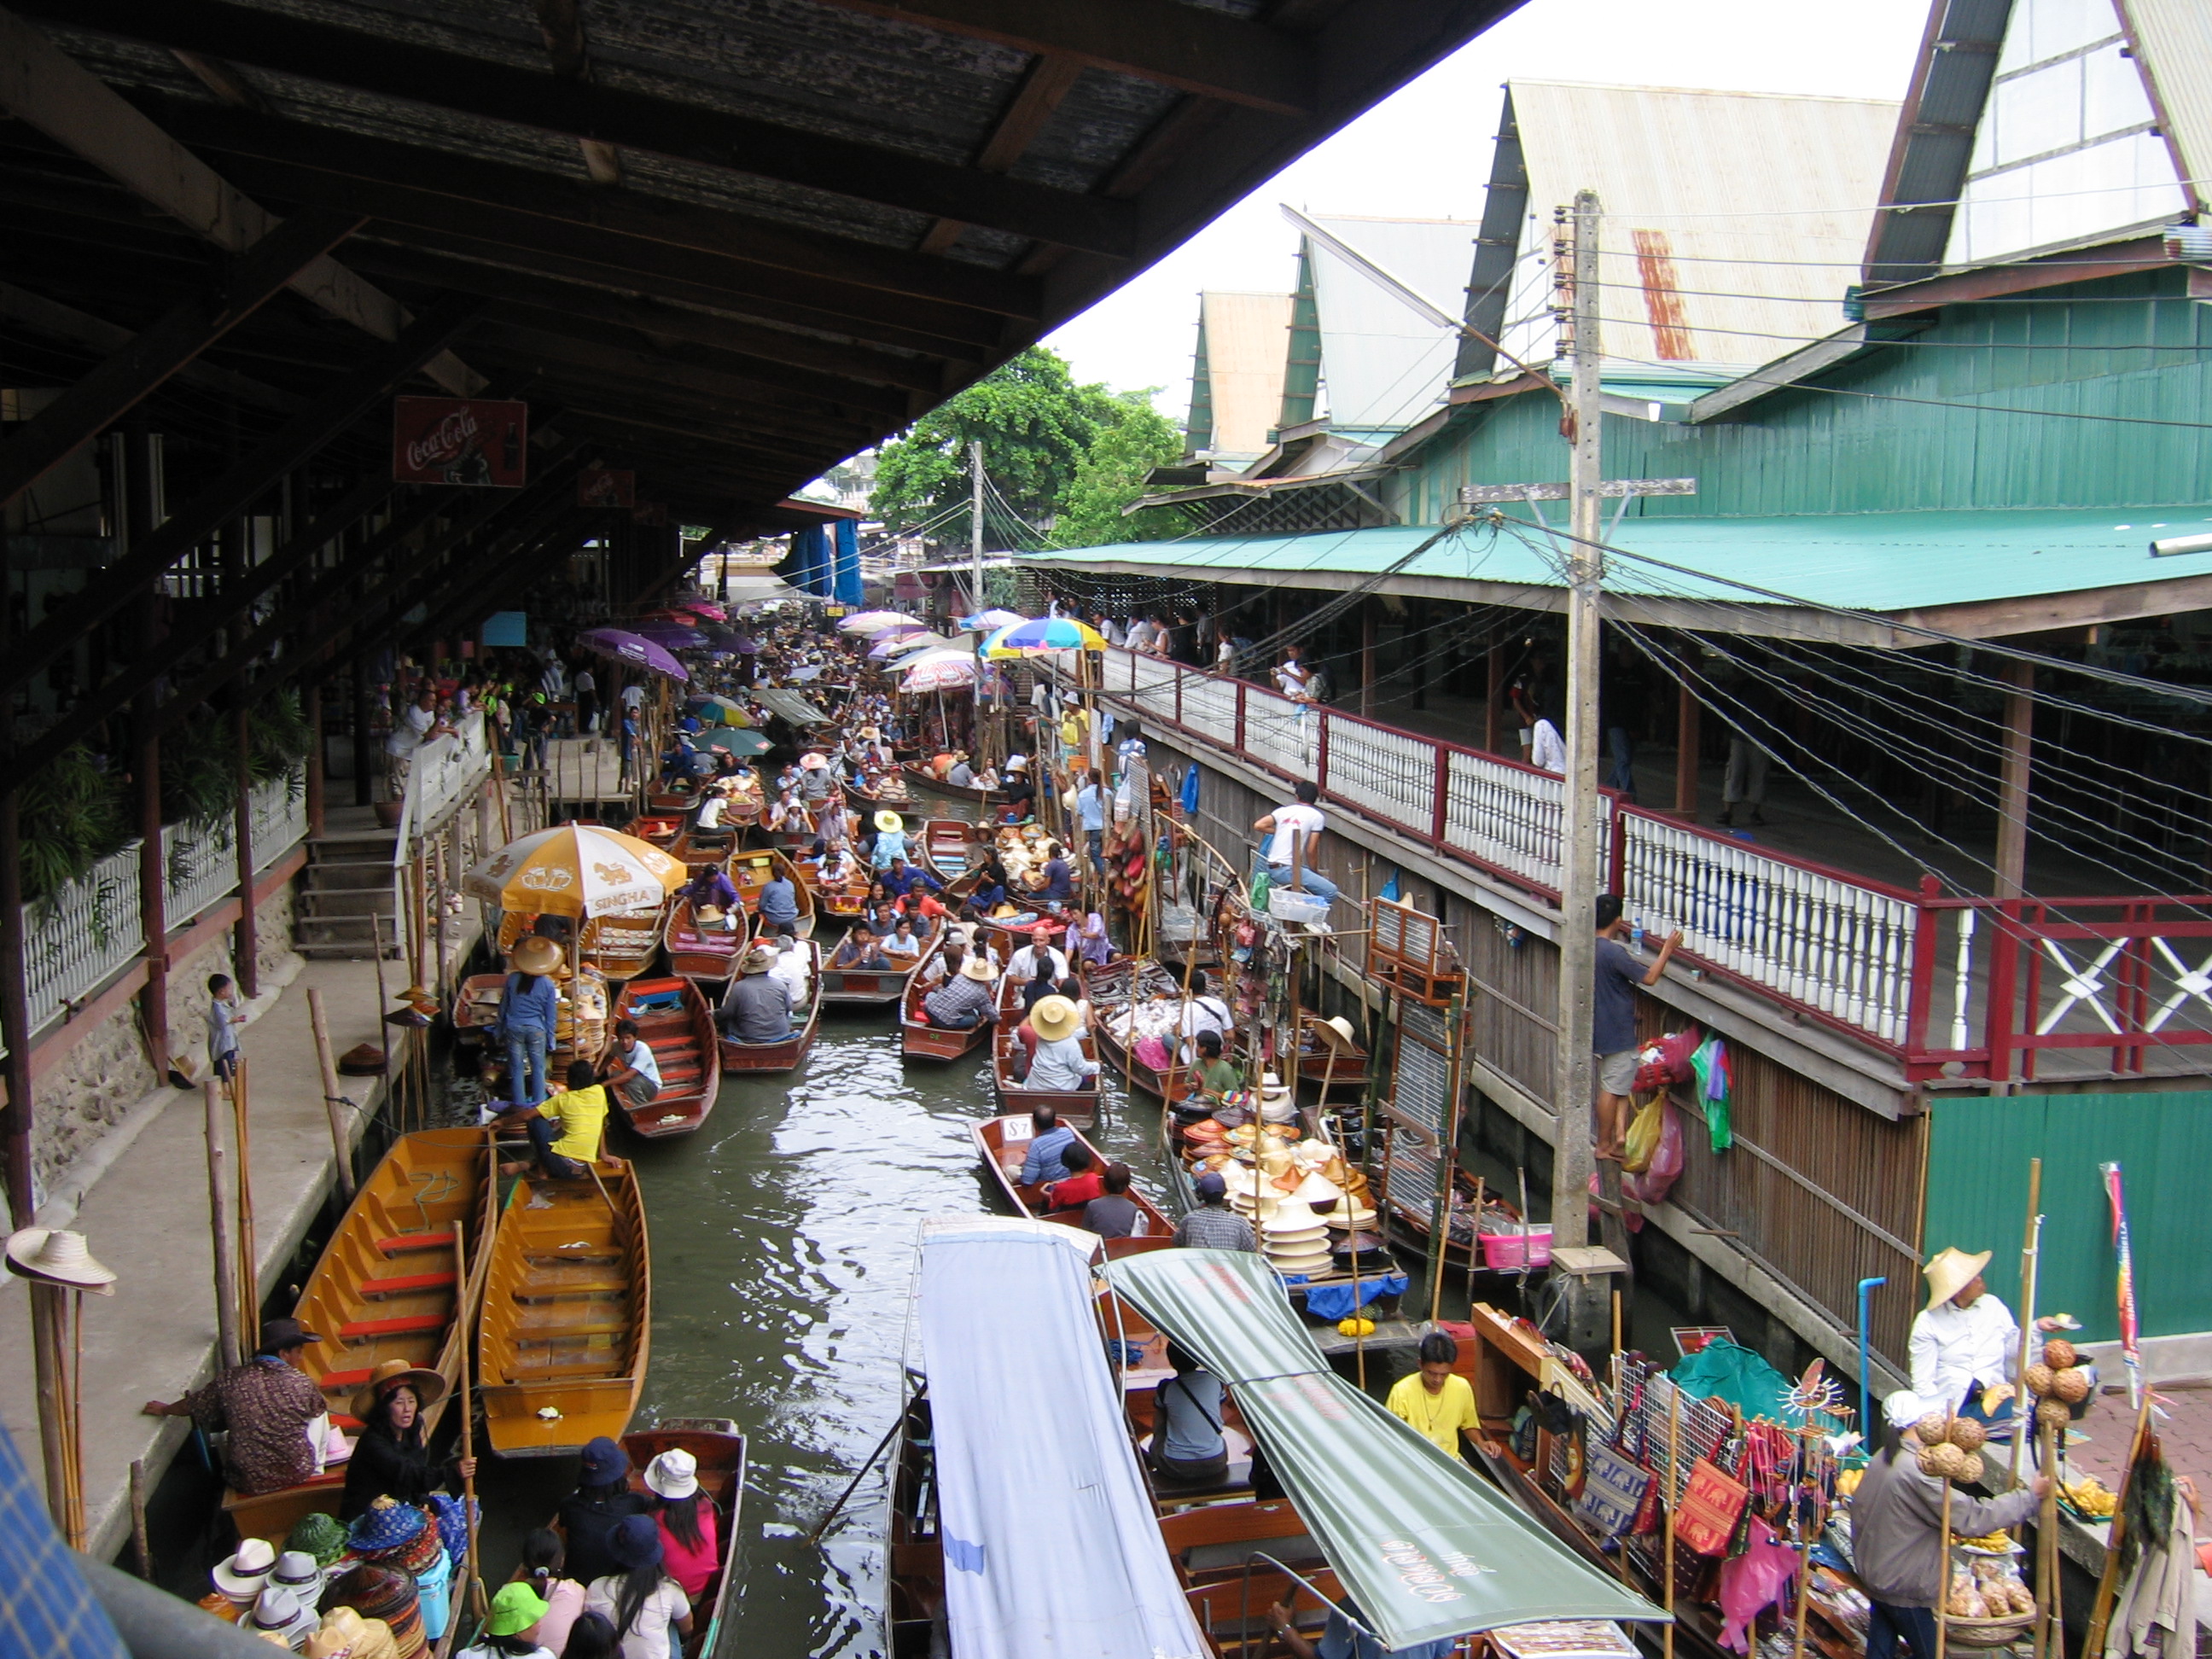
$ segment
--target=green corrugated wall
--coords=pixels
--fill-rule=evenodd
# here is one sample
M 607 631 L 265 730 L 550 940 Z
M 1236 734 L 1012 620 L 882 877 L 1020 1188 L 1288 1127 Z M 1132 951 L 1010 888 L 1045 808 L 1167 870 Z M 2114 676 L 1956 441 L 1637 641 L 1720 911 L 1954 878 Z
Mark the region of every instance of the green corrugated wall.
M 2069 295 L 1953 306 L 1914 341 L 1861 357 L 1817 377 L 1831 392 L 1785 388 L 1742 408 L 1735 416 L 1695 427 L 1607 417 L 1604 436 L 1608 477 L 1697 477 L 1696 496 L 1642 498 L 1631 510 L 1638 514 L 1705 517 L 1946 509 L 2159 505 L 2212 501 L 2212 432 L 2203 425 L 2212 403 L 2212 307 L 2187 299 L 2178 271 L 2077 285 Z M 1569 453 L 1558 434 L 1559 403 L 1547 392 L 1504 398 L 1422 448 L 1390 489 L 1411 521 L 1437 523 L 1461 484 L 1565 480 Z M 1744 338 L 1744 361 L 1756 362 L 1788 343 Z M 2130 421 L 2065 419 L 2005 410 L 2127 416 Z
M 2124 1175 L 2143 1334 L 2163 1336 L 2212 1330 L 2212 1194 L 2205 1178 L 2212 1163 L 2212 1091 L 1936 1099 L 1932 1103 L 1923 1259 L 1946 1246 L 1995 1252 L 1987 1272 L 1991 1288 L 2018 1314 L 2019 1267 L 2031 1158 L 2044 1159 L 2041 1208 L 2046 1218 L 2039 1304 L 2042 1312 L 2071 1312 L 2083 1322 L 2087 1340 L 2118 1338 L 2114 1260 L 2100 1164 L 2116 1160 Z

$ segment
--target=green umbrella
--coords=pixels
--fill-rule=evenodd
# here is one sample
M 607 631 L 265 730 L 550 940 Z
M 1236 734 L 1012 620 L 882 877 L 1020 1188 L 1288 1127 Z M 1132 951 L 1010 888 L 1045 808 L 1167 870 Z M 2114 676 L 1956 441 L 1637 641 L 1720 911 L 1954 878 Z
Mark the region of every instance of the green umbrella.
M 768 751 L 772 746 L 770 740 L 757 730 L 727 726 L 709 727 L 703 734 L 710 747 L 721 749 L 740 758 L 756 757 Z

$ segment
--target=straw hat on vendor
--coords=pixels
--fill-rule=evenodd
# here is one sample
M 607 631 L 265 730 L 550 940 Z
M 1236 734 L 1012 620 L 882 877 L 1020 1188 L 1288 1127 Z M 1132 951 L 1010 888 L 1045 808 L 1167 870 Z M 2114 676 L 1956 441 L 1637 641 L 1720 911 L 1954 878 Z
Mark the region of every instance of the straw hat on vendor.
M 509 955 L 515 971 L 541 976 L 556 973 L 562 963 L 562 953 L 558 944 L 550 938 L 533 934 L 519 940 Z
M 1910 1340 L 1911 1387 L 1924 1412 L 1948 1412 L 1988 1422 L 2008 1422 L 2014 1414 L 2014 1375 L 2018 1364 L 2020 1334 L 2013 1312 L 1987 1288 L 1982 1273 L 1991 1258 L 1990 1251 L 1970 1252 L 1948 1246 L 1936 1253 L 1922 1269 L 1929 1291 L 1926 1306 L 1913 1322 Z M 2049 1317 L 2037 1322 L 2039 1329 L 2058 1329 L 2062 1321 Z
M 1060 1042 L 1074 1035 L 1080 1023 L 1079 1012 L 1075 1003 L 1064 996 L 1047 995 L 1040 1000 L 1030 1012 L 1028 1022 L 1043 1041 L 1049 1042 Z

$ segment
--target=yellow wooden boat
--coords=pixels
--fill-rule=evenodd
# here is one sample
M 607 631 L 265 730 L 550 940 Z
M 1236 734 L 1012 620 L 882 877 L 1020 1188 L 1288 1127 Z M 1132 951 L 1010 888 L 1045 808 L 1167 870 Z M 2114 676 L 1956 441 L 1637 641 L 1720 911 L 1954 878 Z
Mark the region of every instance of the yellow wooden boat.
M 479 1387 L 491 1449 L 504 1457 L 576 1454 L 595 1437 L 618 1437 L 625 1431 L 639 1397 L 647 1361 L 650 1327 L 650 1272 L 644 1208 L 630 1164 L 604 1158 L 596 1167 L 597 1179 L 552 1180 L 533 1174 L 518 1180 L 507 1198 L 490 1251 L 481 1328 Z
M 359 1432 L 351 1398 L 380 1364 L 394 1358 L 436 1370 L 446 1381 L 445 1396 L 424 1411 L 425 1436 L 433 1431 L 458 1385 L 461 1355 L 471 1332 L 487 1268 L 492 1213 L 488 1182 L 489 1136 L 480 1129 L 426 1130 L 401 1136 L 358 1190 L 302 1290 L 293 1316 L 326 1340 L 304 1348 L 301 1366 L 321 1387 L 335 1423 L 351 1437 Z M 223 1505 L 243 1536 L 282 1539 L 298 1520 L 313 1512 L 337 1513 L 346 1469 L 338 1462 L 324 1476 L 276 1492 L 251 1496 L 227 1492 Z M 456 1273 L 456 1236 L 465 1242 L 469 1282 L 462 1285 Z

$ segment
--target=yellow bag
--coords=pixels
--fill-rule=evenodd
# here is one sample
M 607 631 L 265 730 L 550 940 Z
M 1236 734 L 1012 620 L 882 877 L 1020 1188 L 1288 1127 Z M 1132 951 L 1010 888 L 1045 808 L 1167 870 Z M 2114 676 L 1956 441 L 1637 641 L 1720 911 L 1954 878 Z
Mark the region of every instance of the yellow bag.
M 1649 1168 L 1656 1152 L 1664 1126 L 1665 1093 L 1660 1090 L 1636 1115 L 1624 1137 L 1623 1170 L 1632 1174 L 1642 1173 Z

